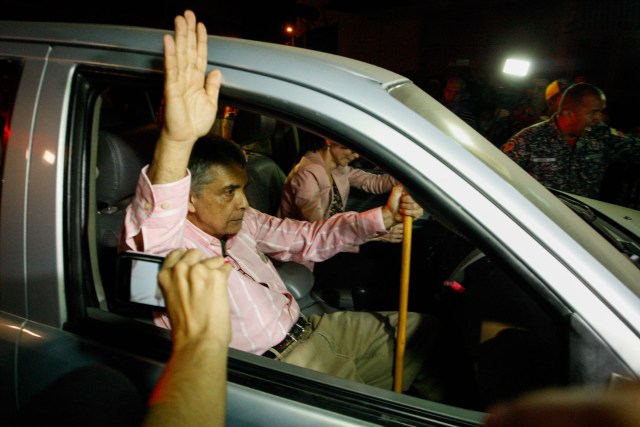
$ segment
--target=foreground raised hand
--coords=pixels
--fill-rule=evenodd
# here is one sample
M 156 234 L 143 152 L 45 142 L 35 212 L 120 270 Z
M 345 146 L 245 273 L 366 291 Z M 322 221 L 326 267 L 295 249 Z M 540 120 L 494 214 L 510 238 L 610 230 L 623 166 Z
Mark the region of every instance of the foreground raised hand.
M 204 426 L 221 426 L 225 423 L 227 353 L 231 335 L 227 283 L 231 268 L 222 257 L 207 258 L 198 250 L 177 249 L 168 254 L 157 277 L 165 299 L 169 318 L 172 326 L 173 350 L 166 367 L 151 396 L 148 412 L 144 423 L 144 427 L 181 425 Z
M 173 251 L 166 257 L 158 277 L 160 287 L 167 303 L 167 310 L 171 325 L 174 349 L 179 350 L 182 345 L 188 345 L 191 341 L 201 339 L 212 340 L 222 347 L 228 347 L 230 340 L 230 329 L 229 306 L 227 282 L 231 267 L 222 257 L 206 258 L 202 252 L 195 250 L 178 249 Z

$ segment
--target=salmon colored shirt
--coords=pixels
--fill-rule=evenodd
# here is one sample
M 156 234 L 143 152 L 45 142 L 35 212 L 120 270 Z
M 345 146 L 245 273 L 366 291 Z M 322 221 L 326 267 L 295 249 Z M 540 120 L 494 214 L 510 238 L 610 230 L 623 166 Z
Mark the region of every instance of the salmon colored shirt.
M 278 216 L 310 221 L 325 219 L 329 217 L 329 207 L 334 191 L 332 182 L 326 170 L 320 152 L 307 152 L 289 174 L 284 184 Z M 332 171 L 332 177 L 342 200 L 343 206 L 347 205 L 351 186 L 372 194 L 382 194 L 390 191 L 399 182 L 387 174 L 375 174 L 347 166 L 339 166 Z
M 283 186 L 280 208 L 277 215 L 282 218 L 290 218 L 308 221 L 315 221 L 330 218 L 330 204 L 335 192 L 332 180 L 339 193 L 343 206 L 347 205 L 351 187 L 359 189 L 372 194 L 382 194 L 390 191 L 399 182 L 390 175 L 370 173 L 350 166 L 339 166 L 331 172 L 331 180 L 324 165 L 321 154 L 317 152 L 307 152 L 289 174 Z M 359 247 L 353 246 L 344 251 L 355 253 L 359 252 Z M 313 272 L 314 262 L 305 262 L 304 265 Z
M 300 262 L 310 261 L 318 262 L 326 259 L 348 247 L 361 244 L 386 232 L 380 207 L 361 213 L 352 212 L 336 215 L 324 221 L 308 222 L 273 217 L 248 207 L 245 213 L 242 228 L 238 233 L 228 238 L 225 245 L 226 259 L 230 260 L 234 269 L 229 277 L 229 288 L 232 334 L 231 347 L 257 354 L 262 354 L 283 339 L 300 315 L 300 308 L 282 281 L 270 259 Z M 177 248 L 197 248 L 208 256 L 222 256 L 221 241 L 199 229 L 186 219 L 191 176 L 169 184 L 152 185 L 147 176 L 145 167 L 141 173 L 134 198 L 127 210 L 121 237 L 121 249 L 164 255 Z M 138 247 L 133 238 L 142 232 L 143 247 Z

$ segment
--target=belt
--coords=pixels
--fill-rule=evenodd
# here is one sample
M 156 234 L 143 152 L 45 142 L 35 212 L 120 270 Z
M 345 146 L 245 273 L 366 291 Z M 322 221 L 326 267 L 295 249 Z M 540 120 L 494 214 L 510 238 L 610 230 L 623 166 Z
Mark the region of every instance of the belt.
M 301 315 L 296 322 L 291 328 L 283 340 L 279 343 L 272 347 L 263 354 L 263 356 L 273 359 L 275 359 L 291 345 L 299 341 L 305 331 L 308 331 L 312 324 Z

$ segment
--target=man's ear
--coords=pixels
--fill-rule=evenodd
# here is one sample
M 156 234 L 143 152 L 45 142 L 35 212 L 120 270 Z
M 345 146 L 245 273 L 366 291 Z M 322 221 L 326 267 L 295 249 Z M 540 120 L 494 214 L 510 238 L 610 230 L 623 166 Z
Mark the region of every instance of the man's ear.
M 191 213 L 195 213 L 196 211 L 196 209 L 194 203 L 195 199 L 197 199 L 197 198 L 193 192 L 191 190 L 189 194 L 188 207 L 188 212 Z

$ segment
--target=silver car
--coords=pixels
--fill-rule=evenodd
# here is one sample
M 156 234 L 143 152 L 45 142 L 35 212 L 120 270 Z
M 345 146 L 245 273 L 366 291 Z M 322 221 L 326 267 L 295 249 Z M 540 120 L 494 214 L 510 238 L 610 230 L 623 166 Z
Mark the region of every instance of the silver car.
M 428 213 L 414 225 L 409 308 L 438 317 L 446 340 L 439 353 L 446 392 L 442 401 L 434 402 L 349 381 L 234 350 L 229 355 L 227 425 L 480 425 L 488 405 L 545 386 L 611 384 L 640 377 L 640 246 L 636 211 L 609 218 L 606 205 L 596 205 L 544 188 L 485 139 L 405 77 L 362 62 L 303 49 L 230 38 L 209 37 L 209 66 L 223 71 L 220 116 L 213 130 L 243 145 L 251 159 L 250 203 L 273 214 L 282 181 L 300 154 L 300 146 L 310 135 L 322 135 L 352 148 L 362 154 L 364 168 L 387 171 L 401 181 Z M 146 397 L 159 376 L 170 351 L 170 334 L 154 325 L 145 314 L 122 301 L 117 250 L 118 230 L 141 168 L 149 161 L 162 116 L 162 30 L 66 24 L 0 22 L 0 117 L 2 121 L 0 249 L 0 405 L 3 415 L 14 417 L 52 382 L 85 365 L 106 364 L 126 374 Z M 305 310 L 395 310 L 398 284 L 366 290 L 360 302 L 351 288 L 322 293 L 313 289 L 313 278 L 291 266 L 283 266 L 282 274 Z M 358 210 L 378 202 L 354 194 L 351 207 Z M 395 276 L 396 260 L 389 261 L 390 277 Z

